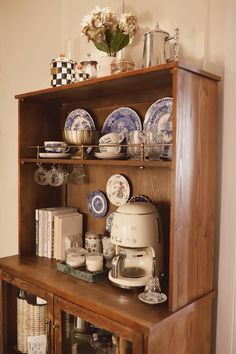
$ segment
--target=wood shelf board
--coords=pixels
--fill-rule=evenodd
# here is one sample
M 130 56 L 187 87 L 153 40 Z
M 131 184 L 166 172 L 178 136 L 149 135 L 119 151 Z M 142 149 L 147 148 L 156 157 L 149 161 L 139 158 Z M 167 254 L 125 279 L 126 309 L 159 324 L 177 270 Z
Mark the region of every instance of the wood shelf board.
M 92 284 L 76 278 L 69 275 L 63 274 L 56 269 L 56 261 L 41 257 L 33 256 L 28 257 L 18 256 L 11 256 L 0 259 L 0 265 L 2 270 L 17 278 L 21 279 L 47 291 L 59 297 L 97 313 L 117 322 L 123 323 L 138 330 L 148 333 L 152 327 L 169 316 L 167 303 L 161 304 L 157 306 L 152 306 L 145 304 L 138 300 L 138 292 L 118 288 L 114 286 L 107 280 Z
M 118 166 L 123 166 L 144 167 L 146 166 L 151 167 L 155 167 L 172 169 L 172 162 L 170 161 L 162 161 L 154 160 L 150 161 L 130 160 L 109 160 L 105 159 L 97 160 L 91 160 L 69 159 L 47 159 L 27 158 L 21 158 L 20 161 L 22 163 L 33 163 L 50 164 L 57 163 L 55 164 L 82 165 L 98 165 L 105 166 L 109 165 Z
M 36 91 L 16 95 L 15 98 L 23 100 L 39 102 L 48 101 L 54 101 L 60 103 L 70 102 L 72 101 L 79 100 L 89 97 L 87 96 L 94 97 L 105 96 L 113 90 L 115 94 L 119 95 L 120 93 L 124 94 L 125 92 L 129 93 L 134 91 L 138 87 L 143 87 L 145 81 L 145 89 L 150 89 L 155 88 L 159 85 L 167 84 L 165 82 L 171 82 L 172 78 L 172 69 L 177 68 L 182 68 L 200 75 L 205 76 L 217 81 L 221 78 L 217 76 L 198 69 L 194 69 L 188 66 L 181 65 L 177 62 L 172 62 L 166 64 L 140 69 L 114 75 L 88 80 L 82 82 L 56 87 L 52 87 Z

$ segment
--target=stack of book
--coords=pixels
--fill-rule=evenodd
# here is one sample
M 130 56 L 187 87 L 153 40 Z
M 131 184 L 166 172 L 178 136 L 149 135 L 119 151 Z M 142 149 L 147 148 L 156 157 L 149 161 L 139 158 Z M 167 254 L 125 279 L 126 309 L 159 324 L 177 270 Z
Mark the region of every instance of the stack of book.
M 65 259 L 65 250 L 75 244 L 82 247 L 83 218 L 83 215 L 78 212 L 76 208 L 68 207 L 54 207 L 50 208 L 40 208 L 35 210 L 36 232 L 36 255 L 43 257 L 54 258 L 54 259 L 63 260 Z

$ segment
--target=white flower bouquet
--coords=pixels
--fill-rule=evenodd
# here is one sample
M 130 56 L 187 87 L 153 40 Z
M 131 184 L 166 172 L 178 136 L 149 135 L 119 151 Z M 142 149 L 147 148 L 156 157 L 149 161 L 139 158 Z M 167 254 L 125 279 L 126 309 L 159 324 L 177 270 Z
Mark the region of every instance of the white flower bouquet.
M 109 56 L 116 56 L 116 53 L 122 49 L 130 43 L 130 41 L 134 36 L 137 30 L 137 21 L 136 17 L 130 14 L 125 13 L 121 15 L 120 19 L 118 20 L 115 14 L 111 11 L 107 7 L 103 8 L 96 6 L 94 10 L 90 14 L 85 16 L 82 21 L 82 34 L 88 37 L 88 41 L 92 41 L 97 49 L 104 52 L 108 53 Z

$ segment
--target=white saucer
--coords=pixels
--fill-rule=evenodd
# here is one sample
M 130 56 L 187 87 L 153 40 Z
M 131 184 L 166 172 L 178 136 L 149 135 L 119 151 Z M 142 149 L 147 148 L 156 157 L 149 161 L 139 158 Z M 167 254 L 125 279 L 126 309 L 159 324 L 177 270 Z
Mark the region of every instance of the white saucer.
M 148 304 L 149 304 L 153 305 L 162 303 L 166 301 L 167 300 L 167 296 L 163 293 L 159 294 L 159 293 L 152 292 L 154 293 L 143 292 L 138 295 L 139 300 Z
M 57 159 L 58 158 L 60 159 L 65 158 L 65 159 L 70 157 L 74 154 L 68 153 L 39 153 L 39 157 L 42 158 L 53 158 Z
M 119 159 L 125 156 L 125 153 L 121 153 L 107 152 L 97 152 L 94 154 L 97 158 L 106 159 Z

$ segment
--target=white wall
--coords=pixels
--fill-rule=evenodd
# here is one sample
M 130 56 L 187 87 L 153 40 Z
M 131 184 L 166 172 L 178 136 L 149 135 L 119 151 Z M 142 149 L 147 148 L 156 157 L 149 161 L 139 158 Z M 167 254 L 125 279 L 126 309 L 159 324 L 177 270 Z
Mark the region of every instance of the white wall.
M 91 11 L 95 5 L 108 6 L 118 14 L 122 13 L 123 5 L 126 11 L 131 11 L 138 17 L 139 31 L 131 45 L 124 50 L 124 55 L 134 60 L 136 67 L 140 67 L 143 42 L 143 33 L 159 21 L 160 27 L 170 32 L 176 27 L 180 28 L 181 59 L 185 62 L 221 75 L 223 79 L 219 91 L 219 158 L 222 150 L 223 160 L 219 159 L 218 208 L 218 214 L 222 218 L 218 225 L 218 236 L 221 235 L 220 242 L 219 294 L 218 299 L 219 306 L 218 317 L 217 354 L 236 354 L 236 344 L 234 343 L 235 323 L 234 317 L 235 311 L 234 305 L 236 280 L 235 247 L 235 218 L 234 214 L 236 197 L 235 184 L 235 89 L 236 85 L 235 78 L 235 5 L 234 0 L 150 0 L 140 1 L 124 0 L 91 0 L 86 2 L 81 0 L 17 0 L 0 1 L 0 149 L 1 153 L 0 168 L 1 195 L 0 212 L 0 256 L 10 255 L 17 252 L 17 137 L 17 101 L 13 98 L 15 94 L 48 87 L 50 82 L 49 65 L 52 58 L 57 56 L 61 50 L 65 50 L 67 41 L 71 37 L 72 57 L 78 61 L 85 60 L 88 51 L 95 60 L 101 55 L 80 33 L 80 23 L 84 15 Z

